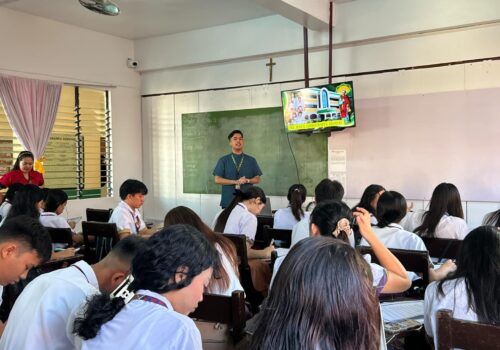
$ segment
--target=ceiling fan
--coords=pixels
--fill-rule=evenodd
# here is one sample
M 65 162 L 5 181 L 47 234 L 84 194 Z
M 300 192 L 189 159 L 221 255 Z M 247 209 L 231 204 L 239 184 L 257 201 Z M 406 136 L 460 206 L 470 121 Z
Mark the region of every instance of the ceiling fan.
M 87 8 L 88 9 L 97 13 L 106 15 L 111 16 L 115 16 L 119 14 L 120 14 L 120 10 L 116 4 L 109 0 L 79 0 L 80 4 Z

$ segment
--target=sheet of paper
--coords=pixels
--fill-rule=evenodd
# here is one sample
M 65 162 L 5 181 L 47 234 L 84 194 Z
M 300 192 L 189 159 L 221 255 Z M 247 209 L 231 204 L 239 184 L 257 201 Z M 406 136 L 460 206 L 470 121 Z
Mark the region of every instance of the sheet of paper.
M 408 319 L 414 319 L 418 320 L 422 319 L 423 323 L 424 307 L 424 300 L 416 300 L 414 301 L 406 301 L 390 302 L 382 303 L 381 306 L 383 319 L 385 323 L 389 323 L 402 321 Z

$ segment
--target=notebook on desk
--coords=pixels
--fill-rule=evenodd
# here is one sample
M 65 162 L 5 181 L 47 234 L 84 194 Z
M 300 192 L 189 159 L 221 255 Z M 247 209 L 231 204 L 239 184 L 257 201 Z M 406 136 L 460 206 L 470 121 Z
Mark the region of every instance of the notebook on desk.
M 401 332 L 402 331 L 421 327 L 424 321 L 424 300 L 404 300 L 406 301 L 386 302 L 381 304 L 382 315 L 384 323 L 384 330 L 391 333 Z

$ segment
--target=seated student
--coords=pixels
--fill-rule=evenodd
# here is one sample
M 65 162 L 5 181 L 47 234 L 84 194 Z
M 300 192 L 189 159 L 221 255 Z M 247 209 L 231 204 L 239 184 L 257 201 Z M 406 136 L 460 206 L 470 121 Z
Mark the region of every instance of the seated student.
M 282 208 L 277 210 L 274 215 L 274 219 L 273 228 L 278 229 L 287 229 L 291 230 L 295 224 L 297 224 L 304 216 L 304 211 L 302 208 L 302 206 L 305 201 L 307 195 L 307 191 L 304 185 L 300 184 L 294 184 L 289 188 L 288 192 L 287 197 L 289 204 L 287 208 Z
M 428 251 L 421 238 L 414 233 L 404 230 L 399 223 L 405 215 L 407 211 L 407 203 L 404 197 L 399 193 L 395 191 L 386 191 L 380 197 L 377 204 L 376 216 L 378 224 L 372 228 L 377 237 L 387 248 L 412 250 L 421 251 Z M 455 264 L 449 259 L 436 270 L 430 261 L 429 276 L 431 281 L 440 280 L 456 268 Z M 368 242 L 363 238 L 360 245 L 369 246 Z M 411 272 L 410 277 L 414 280 L 419 278 L 417 275 Z
M 207 288 L 207 293 L 231 296 L 232 291 L 239 290 L 244 291 L 238 276 L 238 266 L 236 250 L 232 242 L 227 238 L 220 234 L 214 233 L 201 219 L 195 212 L 188 208 L 183 206 L 179 206 L 169 211 L 166 215 L 164 221 L 164 228 L 176 224 L 187 224 L 192 226 L 199 230 L 217 250 L 218 254 L 212 278 Z
M 370 214 L 364 208 L 358 208 L 354 214 L 363 238 L 370 244 L 381 265 L 370 263 L 373 276 L 373 281 L 378 293 L 399 293 L 407 290 L 411 286 L 411 281 L 405 269 L 398 260 L 378 239 L 373 231 L 370 221 Z M 347 243 L 351 243 L 349 238 L 353 233 L 349 223 L 352 221 L 353 214 L 347 205 L 343 202 L 331 201 L 323 201 L 316 206 L 310 217 L 310 236 L 321 236 L 337 238 Z M 278 271 L 285 257 L 279 257 L 276 261 L 274 267 L 274 271 Z
M 352 208 L 353 212 L 358 207 L 363 208 L 369 212 L 371 217 L 371 221 L 372 225 L 377 225 L 376 212 L 377 208 L 377 204 L 380 196 L 386 191 L 384 187 L 380 185 L 376 184 L 371 184 L 365 189 L 360 200 L 358 204 Z
M 116 224 L 120 239 L 130 234 L 139 234 L 145 236 L 149 236 L 156 232 L 156 229 L 148 229 L 138 209 L 144 204 L 144 197 L 148 194 L 148 190 L 145 184 L 137 180 L 129 179 L 124 181 L 120 187 L 119 194 L 122 201 L 118 205 L 113 211 L 108 222 Z
M 16 193 L 16 195 L 8 214 L 4 221 L 20 215 L 26 215 L 38 220 L 40 219 L 40 211 L 43 199 L 43 193 L 42 189 L 35 185 L 28 184 L 19 189 Z M 68 248 L 58 252 L 53 252 L 51 259 L 57 259 L 76 255 L 75 254 L 75 248 Z
M 30 269 L 49 260 L 51 252 L 51 245 L 50 236 L 46 229 L 41 225 L 39 221 L 30 217 L 23 215 L 6 220 L 0 228 L 0 305 L 2 302 L 2 297 L 3 287 L 9 284 L 13 284 L 17 282 L 21 279 L 25 279 Z M 0 335 L 2 334 L 4 325 L 0 321 Z
M 12 203 L 14 199 L 15 193 L 24 185 L 17 183 L 11 185 L 8 189 L 6 193 L 3 201 L 1 205 L 0 206 L 0 223 L 2 219 L 6 217 L 12 205 Z
M 76 243 L 83 243 L 83 238 L 74 231 L 75 227 L 75 222 L 69 222 L 64 218 L 60 215 L 63 213 L 68 201 L 68 196 L 65 191 L 58 189 L 50 189 L 47 194 L 44 206 L 44 211 L 40 215 L 40 221 L 45 227 L 58 228 L 69 228 L 73 233 L 73 241 Z
M 481 226 L 470 232 L 464 239 L 460 253 L 457 260 L 457 268 L 455 272 L 441 281 L 432 283 L 426 288 L 424 303 L 424 324 L 427 335 L 434 338 L 434 344 L 437 349 L 437 327 L 436 312 L 441 309 L 451 309 L 454 318 L 478 322 L 500 324 L 500 229 L 489 226 Z
M 145 239 L 135 236 L 121 240 L 115 245 L 112 250 L 103 260 L 92 266 L 82 260 L 69 267 L 40 275 L 28 284 L 17 299 L 9 316 L 9 320 L 0 341 L 0 348 L 24 350 L 35 349 L 75 349 L 75 341 L 72 331 L 74 316 L 87 298 L 99 292 L 110 293 L 122 282 L 129 272 L 131 263 L 136 253 L 144 247 Z
M 261 312 L 262 316 L 252 339 L 250 349 L 379 349 L 380 335 L 380 320 L 377 299 L 372 286 L 373 280 L 369 265 L 349 244 L 330 237 L 312 237 L 301 240 L 290 250 L 279 271 L 265 306 Z
M 490 213 L 485 216 L 483 220 L 483 225 L 492 226 L 499 228 L 500 228 L 500 209 L 498 210 Z
M 423 237 L 432 237 L 450 239 L 458 239 L 463 240 L 469 231 L 467 224 L 463 218 L 464 218 L 460 195 L 457 188 L 453 184 L 447 183 L 441 183 L 434 189 L 429 206 L 429 210 L 425 212 L 421 211 L 409 212 L 401 224 L 405 230 L 414 232 Z
M 248 258 L 270 258 L 271 252 L 275 249 L 272 245 L 262 250 L 257 250 L 251 249 L 257 230 L 257 216 L 266 204 L 266 197 L 263 190 L 260 187 L 252 186 L 243 191 L 236 190 L 234 197 L 230 204 L 216 216 L 213 226 L 215 232 L 234 234 L 242 234 L 247 236 Z
M 112 298 L 106 294 L 95 296 L 87 302 L 84 316 L 75 319 L 74 330 L 84 340 L 82 350 L 119 349 L 154 349 L 201 350 L 202 346 L 200 334 L 193 320 L 186 316 L 194 311 L 203 297 L 204 288 L 210 283 L 213 266 L 217 258 L 217 252 L 206 238 L 191 225 L 172 225 L 155 234 L 147 240 L 145 249 L 138 253 L 132 263 L 132 278 L 127 279 L 127 284 L 114 293 Z
M 317 205 L 322 202 L 327 200 L 331 200 L 342 201 L 344 194 L 344 189 L 341 183 L 335 180 L 331 180 L 326 178 L 321 181 L 315 188 L 315 204 Z M 310 226 L 309 217 L 310 213 L 306 212 L 303 218 L 294 226 L 292 231 L 291 246 L 292 246 L 302 239 L 309 237 L 309 224 Z M 354 239 L 352 236 L 352 245 L 354 245 Z

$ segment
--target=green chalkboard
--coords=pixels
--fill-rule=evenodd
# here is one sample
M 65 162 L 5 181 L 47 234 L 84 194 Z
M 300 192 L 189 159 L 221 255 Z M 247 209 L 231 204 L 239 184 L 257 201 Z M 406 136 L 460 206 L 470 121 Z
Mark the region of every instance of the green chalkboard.
M 299 182 L 305 185 L 309 194 L 313 195 L 316 184 L 327 176 L 327 134 L 302 135 L 296 134 L 286 134 L 284 129 L 282 108 L 269 108 L 238 110 L 201 113 L 182 114 L 183 192 L 188 193 L 217 194 L 221 192 L 220 186 L 214 183 L 213 171 L 218 160 L 222 156 L 231 152 L 227 136 L 233 129 L 240 129 L 244 134 L 244 152 L 255 157 L 263 173 L 260 185 L 267 195 L 286 196 L 289 186 Z

